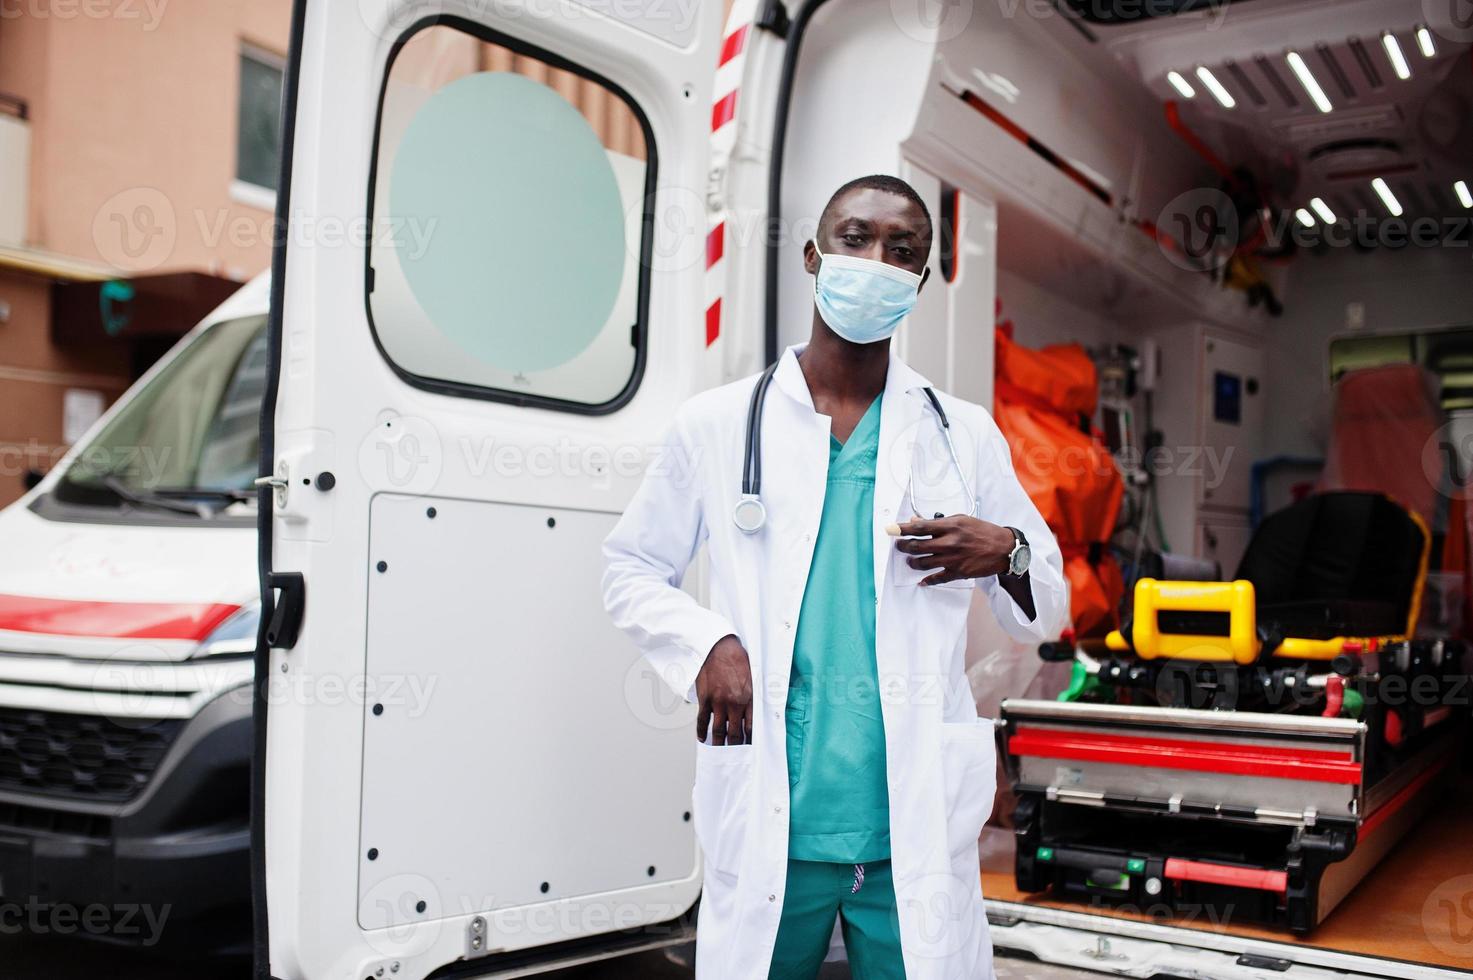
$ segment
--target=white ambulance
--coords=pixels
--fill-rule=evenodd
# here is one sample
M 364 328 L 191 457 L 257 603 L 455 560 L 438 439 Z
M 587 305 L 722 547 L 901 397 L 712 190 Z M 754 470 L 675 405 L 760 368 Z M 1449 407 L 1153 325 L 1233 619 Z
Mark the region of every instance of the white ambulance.
M 0 817 L 25 806 L 0 838 L 0 893 L 21 873 L 56 891 L 87 846 L 190 896 L 239 879 L 248 843 L 253 862 L 257 969 L 285 980 L 506 976 L 689 942 L 700 888 L 689 705 L 671 701 L 602 612 L 599 550 L 677 405 L 695 392 L 753 373 L 806 335 L 811 301 L 799 254 L 830 191 L 855 175 L 897 173 L 928 199 L 939 231 L 932 281 L 897 340 L 903 357 L 947 391 L 991 405 L 998 302 L 1024 341 L 1154 346 L 1163 366 L 1150 409 L 1168 444 L 1214 450 L 1221 472 L 1184 464 L 1158 479 L 1160 537 L 1231 569 L 1250 538 L 1255 460 L 1312 446 L 1334 345 L 1343 333 L 1411 338 L 1466 324 L 1468 192 L 1471 28 L 1444 5 L 1406 0 L 737 1 L 731 6 L 675 0 L 297 0 L 287 78 L 280 244 L 270 279 L 253 283 L 125 398 L 57 471 L 0 519 L 11 552 L 0 571 L 0 717 L 16 716 L 17 745 L 36 727 L 47 749 L 0 775 Z M 1473 965 L 1473 923 L 1451 854 L 1404 869 L 1382 920 L 1303 939 L 1233 920 L 1174 920 L 1017 894 L 1010 875 L 983 877 L 998 950 L 1124 976 L 1456 977 Z M 222 823 L 127 822 L 169 795 Z M 1433 218 L 1437 241 L 1395 246 L 1383 234 L 1400 218 Z M 972 659 L 984 663 L 1000 641 L 979 613 Z M 258 471 L 240 427 L 261 399 Z M 118 471 L 92 461 L 114 446 L 136 456 Z M 253 761 L 249 840 L 241 773 Z M 1023 692 L 979 687 L 984 705 Z

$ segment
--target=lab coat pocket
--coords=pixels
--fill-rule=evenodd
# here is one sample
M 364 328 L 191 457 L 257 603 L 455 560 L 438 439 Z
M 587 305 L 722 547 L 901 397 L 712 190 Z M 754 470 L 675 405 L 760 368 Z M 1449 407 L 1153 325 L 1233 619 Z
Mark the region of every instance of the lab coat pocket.
M 694 829 L 707 866 L 730 876 L 736 873 L 744 847 L 750 801 L 754 750 L 752 745 L 720 746 L 698 743 L 693 804 Z
M 991 813 L 996 787 L 996 748 L 994 726 L 989 719 L 942 724 L 942 753 L 946 797 L 948 850 L 953 857 L 975 851 L 983 827 Z
M 944 590 L 952 592 L 969 592 L 977 586 L 977 580 L 969 578 L 953 580 L 935 585 L 921 587 L 920 583 L 927 577 L 936 573 L 937 569 L 914 569 L 909 564 L 910 555 L 896 547 L 892 542 L 899 539 L 891 539 L 891 580 L 896 586 L 921 588 L 925 590 Z
M 914 569 L 909 564 L 910 555 L 896 547 L 893 542 L 900 539 L 892 539 L 891 550 L 891 580 L 898 586 L 919 586 L 924 579 L 937 571 L 937 569 Z M 977 580 L 969 578 L 949 581 L 924 588 L 969 591 L 976 587 Z M 910 497 L 907 493 L 902 502 L 901 514 L 910 515 L 914 509 L 910 504 Z

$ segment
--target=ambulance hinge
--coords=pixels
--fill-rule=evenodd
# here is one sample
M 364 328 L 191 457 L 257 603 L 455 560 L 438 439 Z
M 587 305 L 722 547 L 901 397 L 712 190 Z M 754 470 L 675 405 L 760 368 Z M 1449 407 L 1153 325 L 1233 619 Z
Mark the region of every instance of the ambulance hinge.
M 475 916 L 467 926 L 467 934 L 465 958 L 472 959 L 486 956 L 489 950 L 487 920 L 482 916 Z
M 719 216 L 725 208 L 724 188 L 726 171 L 725 167 L 719 164 L 712 167 L 708 173 L 706 203 L 708 215 Z
M 786 40 L 791 25 L 791 21 L 786 8 L 780 0 L 766 0 L 763 5 L 761 11 L 755 21 L 757 27 L 768 31 Z

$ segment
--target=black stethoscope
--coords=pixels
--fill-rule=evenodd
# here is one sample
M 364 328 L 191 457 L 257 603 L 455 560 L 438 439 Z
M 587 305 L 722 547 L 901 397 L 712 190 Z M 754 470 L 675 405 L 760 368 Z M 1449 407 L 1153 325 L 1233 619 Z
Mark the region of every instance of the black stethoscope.
M 766 395 L 777 367 L 776 363 L 768 367 L 758 379 L 753 389 L 746 422 L 745 450 L 740 498 L 733 508 L 733 521 L 743 533 L 754 534 L 765 525 L 767 515 L 765 506 L 760 499 L 761 477 L 761 425 Z M 961 480 L 967 500 L 971 501 L 971 515 L 975 516 L 977 505 L 959 458 L 951 435 L 949 418 L 931 386 L 922 389 L 936 416 L 952 462 Z

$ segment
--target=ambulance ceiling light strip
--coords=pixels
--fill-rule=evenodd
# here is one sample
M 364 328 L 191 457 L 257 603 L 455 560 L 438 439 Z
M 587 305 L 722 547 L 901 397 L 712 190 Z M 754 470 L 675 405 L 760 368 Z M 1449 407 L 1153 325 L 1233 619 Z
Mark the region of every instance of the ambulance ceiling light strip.
M 1196 91 L 1185 78 L 1178 72 L 1173 70 L 1168 72 L 1167 79 L 1172 86 L 1182 97 L 1190 99 L 1195 97 Z
M 1208 68 L 1199 65 L 1196 69 L 1196 74 L 1198 78 L 1214 97 L 1224 108 L 1231 109 L 1236 106 L 1236 101 L 1231 94 Z
M 1436 50 L 1432 35 L 1428 27 L 1424 25 L 1417 29 L 1416 36 L 1420 50 L 1424 58 L 1433 58 L 1436 54 Z
M 1295 51 L 1289 51 L 1286 56 L 1287 62 L 1310 98 L 1322 113 L 1329 113 L 1333 110 L 1333 106 L 1317 80 L 1300 54 Z
M 1404 209 L 1385 180 L 1377 176 L 1372 182 L 1372 186 L 1380 198 L 1389 213 L 1394 217 L 1400 217 L 1403 213 Z
M 1391 65 L 1399 79 L 1408 80 L 1411 76 L 1410 66 L 1394 34 L 1388 31 L 1382 34 L 1382 42 Z

